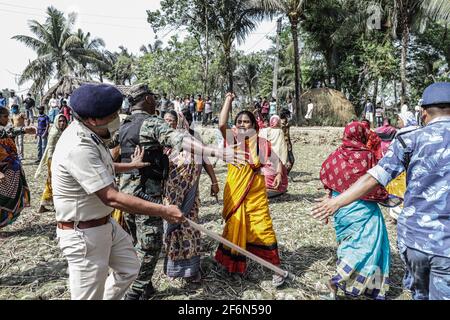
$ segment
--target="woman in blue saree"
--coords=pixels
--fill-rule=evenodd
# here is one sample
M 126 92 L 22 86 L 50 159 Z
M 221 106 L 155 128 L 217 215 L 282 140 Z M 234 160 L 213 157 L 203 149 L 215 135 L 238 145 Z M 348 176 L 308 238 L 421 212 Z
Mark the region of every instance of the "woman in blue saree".
M 387 203 L 390 199 L 389 195 L 384 188 L 379 187 L 366 196 L 337 211 L 333 218 L 338 246 L 337 254 L 338 258 L 336 272 L 328 284 L 333 296 L 337 293 L 338 288 L 344 291 L 347 295 L 356 296 L 364 295 L 374 299 L 384 299 L 389 287 L 390 248 L 388 236 L 384 220 L 380 209 L 377 203 Z M 344 133 L 343 144 L 323 162 L 320 178 L 326 189 L 330 191 L 331 196 L 335 197 L 346 190 L 370 169 L 376 165 L 376 158 L 374 153 L 366 147 L 369 132 L 361 123 L 355 121 L 346 126 Z

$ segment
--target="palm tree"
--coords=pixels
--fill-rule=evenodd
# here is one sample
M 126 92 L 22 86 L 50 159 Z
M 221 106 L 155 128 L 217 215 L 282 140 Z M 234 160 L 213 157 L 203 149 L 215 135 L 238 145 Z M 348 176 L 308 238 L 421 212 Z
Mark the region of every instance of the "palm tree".
M 208 15 L 208 24 L 209 32 L 216 37 L 222 46 L 225 60 L 225 66 L 227 71 L 228 85 L 228 91 L 233 91 L 233 72 L 234 68 L 232 58 L 232 47 L 235 40 L 241 43 L 250 32 L 255 29 L 258 22 L 262 20 L 263 16 L 261 10 L 252 5 L 252 1 L 248 0 L 218 0 L 209 2 Z
M 394 28 L 393 29 L 394 33 L 397 32 L 396 27 L 398 27 L 398 31 L 402 34 L 402 46 L 400 72 L 401 82 L 401 102 L 402 104 L 406 102 L 406 98 L 407 78 L 406 69 L 408 53 L 408 48 L 410 40 L 410 34 L 413 27 L 425 24 L 427 19 L 439 20 L 440 19 L 450 22 L 450 0 L 394 0 L 393 16 L 392 14 Z
M 114 53 L 112 58 L 113 62 L 112 69 L 108 77 L 116 83 L 116 84 L 125 85 L 127 81 L 131 86 L 132 81 L 135 76 L 136 59 L 134 55 L 128 52 L 126 48 L 122 46 L 118 47 L 121 51 L 118 53 Z
M 302 89 L 300 63 L 300 56 L 298 38 L 298 27 L 303 17 L 306 0 L 253 0 L 254 5 L 256 8 L 260 8 L 264 10 L 268 13 L 274 13 L 276 12 L 284 14 L 288 17 L 291 28 L 291 33 L 294 45 L 294 59 L 295 89 L 295 105 L 298 124 L 302 121 L 303 111 L 301 107 L 300 100 Z
M 142 45 L 140 49 L 140 51 L 144 54 L 153 53 L 161 50 L 162 49 L 163 43 L 161 40 L 158 39 L 157 38 L 153 44 L 153 45 L 149 43 L 148 45 Z
M 99 71 L 108 67 L 104 55 L 102 51 L 105 46 L 104 40 L 96 37 L 92 38 L 90 32 L 85 33 L 79 28 L 76 35 L 79 39 L 81 44 L 80 48 L 74 49 L 74 54 L 81 53 L 81 57 L 78 57 L 80 64 L 78 69 L 77 76 L 90 79 L 90 74 L 97 74 L 101 72 Z M 101 74 L 99 78 L 102 78 Z
M 38 57 L 34 60 L 29 62 L 22 74 L 18 84 L 22 84 L 29 80 L 33 80 L 40 79 L 41 84 L 47 82 L 54 76 L 59 79 L 63 76 L 74 72 L 79 66 L 81 61 L 89 62 L 93 62 L 97 60 L 92 54 L 92 50 L 83 48 L 83 44 L 79 37 L 71 32 L 76 19 L 76 14 L 70 13 L 66 19 L 63 13 L 52 6 L 47 8 L 47 17 L 45 22 L 41 23 L 35 20 L 29 20 L 29 26 L 30 30 L 35 36 L 18 35 L 11 37 L 21 42 L 36 51 Z
M 249 101 L 251 102 L 253 98 L 253 89 L 256 88 L 258 78 L 260 69 L 258 63 L 250 59 L 249 61 L 245 61 L 240 67 L 237 72 L 237 77 L 238 81 L 242 83 L 244 87 L 246 87 L 248 94 Z

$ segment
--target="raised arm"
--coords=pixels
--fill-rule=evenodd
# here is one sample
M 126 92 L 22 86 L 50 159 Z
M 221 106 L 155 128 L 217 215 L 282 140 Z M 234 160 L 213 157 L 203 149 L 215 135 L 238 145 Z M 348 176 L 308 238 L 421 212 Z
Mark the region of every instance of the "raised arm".
M 222 135 L 225 140 L 227 139 L 227 134 L 228 124 L 229 114 L 231 110 L 232 102 L 234 99 L 234 94 L 230 93 L 226 93 L 225 101 L 220 114 L 219 119 L 219 129 Z M 227 141 L 230 145 L 234 142 L 228 141 Z

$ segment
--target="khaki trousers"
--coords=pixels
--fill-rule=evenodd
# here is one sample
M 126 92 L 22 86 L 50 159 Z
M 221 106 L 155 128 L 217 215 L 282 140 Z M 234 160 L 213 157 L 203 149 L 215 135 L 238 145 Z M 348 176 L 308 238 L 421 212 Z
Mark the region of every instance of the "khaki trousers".
M 72 300 L 118 300 L 122 298 L 130 285 L 136 278 L 140 268 L 140 264 L 130 236 L 111 218 L 109 223 L 95 228 L 84 229 L 64 230 L 57 228 L 57 235 L 62 252 L 68 262 L 69 270 L 69 281 Z

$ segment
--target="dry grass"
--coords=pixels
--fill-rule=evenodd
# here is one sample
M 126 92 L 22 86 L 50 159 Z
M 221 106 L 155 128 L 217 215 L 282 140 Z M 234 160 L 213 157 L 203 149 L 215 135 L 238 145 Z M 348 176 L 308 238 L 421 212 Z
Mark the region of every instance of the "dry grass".
M 153 280 L 158 292 L 153 299 L 320 299 L 320 295 L 326 291 L 325 284 L 334 271 L 336 244 L 332 225 L 325 226 L 312 219 L 309 214 L 314 199 L 324 195 L 318 176 L 321 163 L 338 144 L 340 140 L 342 129 L 336 128 L 292 128 L 296 161 L 292 174 L 288 194 L 272 201 L 270 205 L 274 226 L 277 235 L 282 263 L 282 267 L 297 276 L 297 281 L 288 283 L 280 289 L 276 290 L 271 285 L 272 272 L 251 261 L 247 272 L 243 277 L 229 275 L 213 259 L 217 243 L 205 237 L 201 268 L 203 279 L 201 285 L 189 284 L 182 280 L 170 281 L 162 272 L 162 257 L 157 267 Z M 41 214 L 36 213 L 44 184 L 43 177 L 38 181 L 32 180 L 37 166 L 34 164 L 36 149 L 33 138 L 26 137 L 24 166 L 32 193 L 32 207 L 25 210 L 16 222 L 0 231 L 0 299 L 70 299 L 67 283 L 67 265 L 59 250 L 55 237 L 55 221 L 53 212 Z M 402 266 L 395 245 L 395 226 L 388 225 L 392 254 L 391 276 L 393 284 L 389 293 L 389 299 L 408 299 L 410 294 L 401 289 Z M 218 204 L 208 195 L 202 198 L 200 222 L 209 229 L 221 234 L 224 225 L 221 216 L 221 195 Z M 219 161 L 215 169 L 223 189 L 227 168 Z M 201 179 L 201 194 L 209 195 L 209 180 L 204 174 Z

